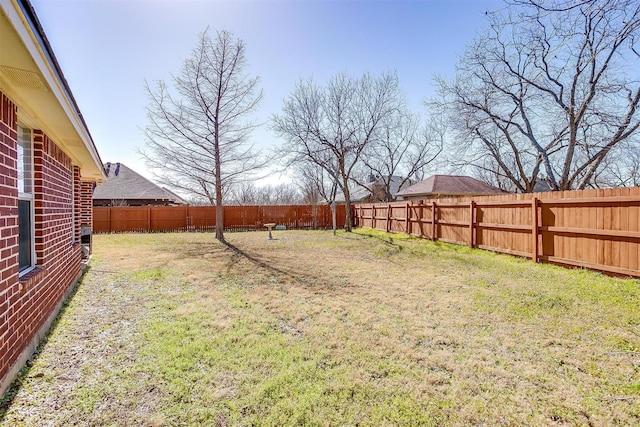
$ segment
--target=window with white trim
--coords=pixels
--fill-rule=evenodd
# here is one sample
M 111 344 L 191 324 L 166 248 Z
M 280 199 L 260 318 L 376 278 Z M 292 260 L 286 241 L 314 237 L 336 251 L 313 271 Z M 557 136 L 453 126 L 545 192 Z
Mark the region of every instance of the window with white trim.
M 21 274 L 25 273 L 33 268 L 35 264 L 34 224 L 33 155 L 32 133 L 30 129 L 18 125 L 17 163 L 18 181 L 18 213 L 19 235 L 19 270 Z

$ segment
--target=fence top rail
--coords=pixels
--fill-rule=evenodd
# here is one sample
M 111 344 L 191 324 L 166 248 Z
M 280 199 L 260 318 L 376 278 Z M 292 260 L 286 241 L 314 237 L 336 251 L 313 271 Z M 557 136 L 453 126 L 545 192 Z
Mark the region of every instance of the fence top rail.
M 484 201 L 476 202 L 475 205 L 479 207 L 505 206 L 506 207 L 530 206 L 532 202 L 533 198 L 532 199 L 526 200 L 502 201 Z
M 114 209 L 145 209 L 152 208 L 167 209 L 192 208 L 215 209 L 216 205 L 144 205 L 142 206 L 94 206 L 94 208 L 101 209 L 105 209 L 109 208 Z M 330 206 L 326 204 L 297 204 L 295 205 L 224 205 L 223 208 L 254 208 L 269 209 L 298 208 L 310 208 L 314 207 L 330 209 Z M 344 205 L 337 205 L 344 207 Z
M 425 200 L 402 202 L 391 202 L 387 204 L 359 204 L 355 206 L 360 209 L 371 209 L 398 208 L 409 207 L 413 208 L 422 207 L 432 207 L 434 203 L 439 207 L 468 207 L 472 200 L 476 206 L 486 207 L 495 206 L 530 206 L 533 200 L 537 200 L 541 204 L 553 205 L 568 204 L 622 204 L 626 203 L 631 204 L 640 203 L 640 196 L 597 196 L 595 197 L 565 198 L 554 199 L 534 197 L 527 199 L 494 201 L 476 200 L 471 199 L 463 202 L 441 202 L 436 200 L 430 201 Z
M 603 196 L 599 197 L 581 198 L 545 199 L 539 199 L 540 203 L 545 204 L 610 204 L 633 203 L 640 203 L 640 196 Z
M 436 201 L 432 202 L 434 203 L 429 204 L 429 206 L 433 206 L 434 204 L 438 207 L 442 207 L 446 208 L 451 207 L 468 207 L 470 206 L 470 202 L 466 202 L 448 203 L 440 203 Z

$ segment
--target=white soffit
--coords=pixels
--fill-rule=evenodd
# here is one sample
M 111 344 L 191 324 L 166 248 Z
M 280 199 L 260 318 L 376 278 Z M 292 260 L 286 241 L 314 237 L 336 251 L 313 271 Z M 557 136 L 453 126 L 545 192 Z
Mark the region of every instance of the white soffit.
M 19 111 L 29 116 L 36 122 L 33 126 L 40 128 L 56 142 L 73 160 L 81 169 L 81 174 L 84 179 L 102 181 L 106 179 L 100 158 L 90 135 L 63 81 L 63 76 L 59 75 L 53 61 L 35 26 L 25 15 L 21 5 L 15 0 L 0 0 L 0 88 L 18 105 Z

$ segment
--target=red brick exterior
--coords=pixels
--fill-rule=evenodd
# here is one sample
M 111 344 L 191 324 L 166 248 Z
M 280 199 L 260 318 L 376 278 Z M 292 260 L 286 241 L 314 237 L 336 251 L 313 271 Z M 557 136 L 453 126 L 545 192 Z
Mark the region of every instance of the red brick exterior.
M 95 183 L 90 181 L 81 181 L 80 186 L 80 194 L 79 199 L 80 205 L 79 209 L 80 215 L 79 214 L 80 223 L 81 227 L 87 227 L 91 228 L 93 223 L 93 202 L 92 198 L 95 185 Z
M 0 249 L 0 343 L 0 387 L 6 387 L 12 376 L 24 361 L 24 353 L 29 350 L 42 332 L 41 328 L 48 322 L 78 278 L 81 270 L 80 226 L 87 214 L 82 211 L 87 208 L 82 196 L 83 184 L 80 179 L 79 167 L 73 165 L 71 159 L 42 131 L 32 129 L 34 156 L 34 198 L 35 234 L 34 238 L 36 255 L 34 270 L 20 277 L 18 272 L 17 157 L 17 108 L 4 94 L 0 93 Z
M 17 108 L 10 100 L 0 93 L 0 377 L 6 373 L 12 360 L 16 358 L 18 353 L 16 343 L 18 331 L 10 323 L 10 318 L 13 313 L 11 309 L 19 296 L 18 269 L 18 249 L 17 172 Z
M 80 169 L 78 166 L 74 166 L 73 169 L 73 228 L 74 232 L 73 241 L 75 243 L 80 242 L 80 229 L 81 225 L 80 212 L 81 205 L 80 196 L 81 188 Z

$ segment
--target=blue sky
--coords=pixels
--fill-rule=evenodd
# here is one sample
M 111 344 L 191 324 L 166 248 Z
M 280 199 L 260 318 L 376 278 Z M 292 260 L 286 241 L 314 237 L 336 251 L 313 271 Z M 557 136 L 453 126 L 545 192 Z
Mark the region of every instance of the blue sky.
M 88 125 L 103 161 L 122 162 L 144 175 L 150 176 L 136 149 L 144 145 L 142 130 L 146 124 L 144 81 L 165 80 L 178 73 L 182 63 L 196 43 L 198 34 L 208 27 L 213 31 L 227 29 L 246 42 L 249 73 L 260 76 L 265 98 L 254 119 L 265 123 L 272 114 L 280 112 L 283 100 L 290 94 L 299 78 L 313 77 L 318 83 L 343 70 L 356 76 L 366 71 L 376 74 L 386 70 L 395 70 L 414 111 L 423 114 L 422 101 L 435 93 L 432 82 L 434 74 L 453 75 L 459 54 L 486 25 L 485 11 L 499 9 L 503 4 L 497 1 L 482 0 L 362 1 L 241 1 L 31 0 Z M 253 134 L 253 142 L 264 149 L 281 143 L 265 125 Z

